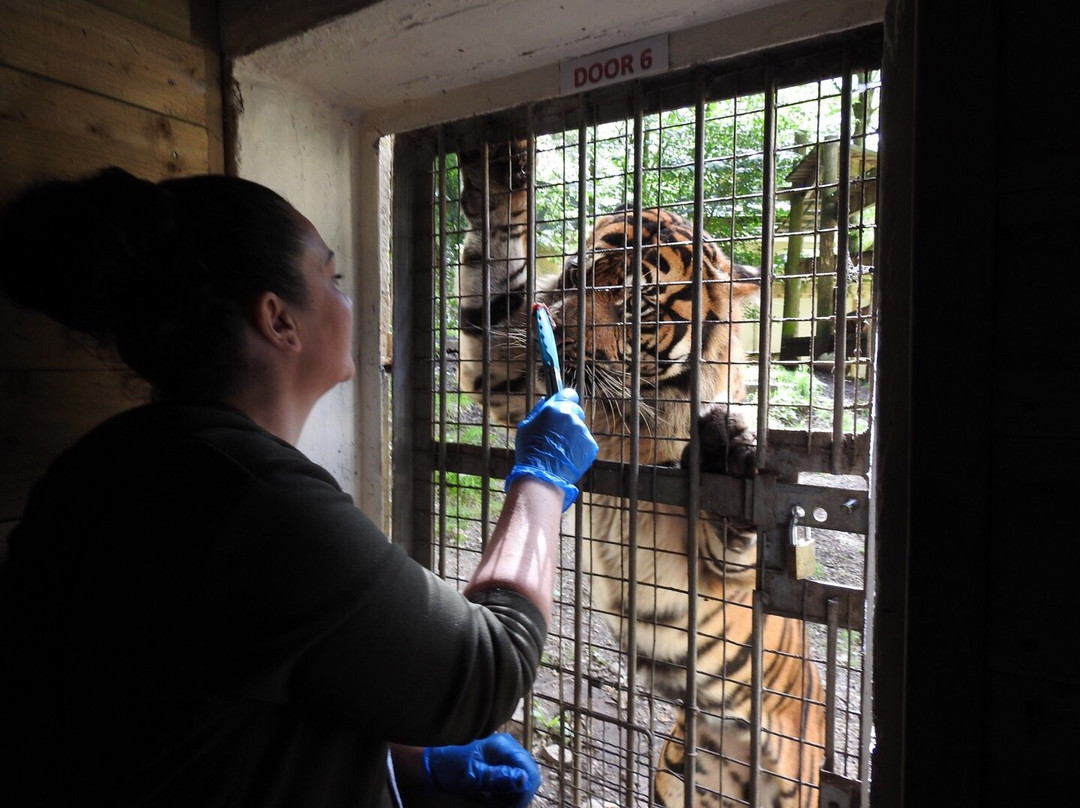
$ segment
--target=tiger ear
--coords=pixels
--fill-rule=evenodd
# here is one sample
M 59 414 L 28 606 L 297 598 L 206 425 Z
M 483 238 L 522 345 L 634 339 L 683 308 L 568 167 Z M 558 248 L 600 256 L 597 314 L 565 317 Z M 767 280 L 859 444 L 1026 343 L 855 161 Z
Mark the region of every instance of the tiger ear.
M 739 264 L 732 262 L 731 267 L 731 273 L 733 278 L 737 281 L 760 282 L 761 274 L 760 268 L 749 265 Z
M 742 300 L 748 303 L 759 300 L 761 289 L 761 273 L 759 268 L 747 265 L 733 263 L 731 264 L 732 290 L 733 297 L 737 300 Z

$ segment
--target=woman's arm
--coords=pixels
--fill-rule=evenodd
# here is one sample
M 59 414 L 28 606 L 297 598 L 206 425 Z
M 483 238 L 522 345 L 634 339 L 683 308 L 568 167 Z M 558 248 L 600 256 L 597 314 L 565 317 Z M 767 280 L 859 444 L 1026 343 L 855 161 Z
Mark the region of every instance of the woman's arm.
M 554 580 L 564 493 L 557 486 L 531 477 L 519 477 L 510 486 L 490 542 L 477 568 L 464 591 L 466 596 L 494 589 L 507 589 L 519 592 L 538 607 L 546 623 L 550 621 L 553 599 Z
M 467 596 L 494 589 L 509 589 L 523 595 L 539 609 L 546 623 L 550 620 L 561 515 L 576 499 L 578 492 L 575 484 L 596 458 L 598 447 L 585 422 L 576 391 L 566 388 L 539 402 L 518 426 L 515 442 L 515 463 L 506 480 L 507 495 L 490 543 L 477 569 L 465 590 Z
M 573 485 L 595 457 L 595 445 L 576 403 L 563 399 L 546 402 L 520 433 L 514 473 L 496 529 L 468 589 L 469 598 L 411 559 L 368 520 L 325 472 L 290 447 L 277 447 L 257 464 L 242 499 L 215 528 L 224 539 L 216 546 L 213 578 L 207 581 L 206 613 L 215 615 L 215 634 L 224 657 L 237 667 L 227 673 L 232 688 L 265 700 L 301 702 L 345 722 L 354 721 L 370 735 L 409 744 L 453 744 L 488 735 L 505 721 L 536 675 L 550 613 L 558 547 L 560 515 L 578 492 Z M 247 457 L 235 447 L 227 454 Z

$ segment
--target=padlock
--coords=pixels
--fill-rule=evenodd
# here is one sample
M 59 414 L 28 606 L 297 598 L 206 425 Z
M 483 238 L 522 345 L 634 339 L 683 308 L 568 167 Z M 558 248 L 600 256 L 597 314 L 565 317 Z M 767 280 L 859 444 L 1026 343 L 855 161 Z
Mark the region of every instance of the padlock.
M 796 505 L 792 507 L 786 556 L 788 573 L 796 580 L 806 579 L 812 576 L 816 568 L 816 561 L 813 536 L 809 527 L 801 524 L 799 520 L 805 515 L 805 511 L 800 506 Z
M 816 568 L 816 559 L 813 538 L 806 542 L 787 546 L 787 565 L 789 574 L 798 581 L 812 576 Z

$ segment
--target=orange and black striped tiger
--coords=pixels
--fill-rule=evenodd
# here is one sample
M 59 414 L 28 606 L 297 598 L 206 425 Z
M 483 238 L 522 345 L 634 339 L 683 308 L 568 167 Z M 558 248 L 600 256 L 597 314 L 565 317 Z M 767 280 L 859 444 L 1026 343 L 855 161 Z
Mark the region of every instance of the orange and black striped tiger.
M 744 305 L 758 296 L 757 270 L 733 264 L 704 233 L 701 294 L 701 359 L 698 377 L 699 403 L 690 403 L 693 226 L 683 218 L 667 210 L 643 210 L 640 309 L 633 304 L 633 214 L 627 210 L 597 217 L 586 242 L 584 267 L 571 257 L 558 277 L 539 282 L 534 299 L 546 303 L 552 315 L 568 384 L 578 390 L 603 459 L 628 463 L 634 425 L 641 463 L 674 466 L 683 462 L 692 418 L 700 418 L 702 469 L 742 475 L 754 474 L 753 434 L 733 406 L 744 395 L 738 325 Z M 494 420 L 513 426 L 526 415 L 526 388 L 544 395 L 542 377 L 527 378 L 526 354 L 531 346 L 526 286 L 527 152 L 518 143 L 489 160 L 487 244 L 483 242 L 483 165 L 477 152 L 461 153 L 462 207 L 469 221 L 460 267 L 460 387 L 485 404 Z M 703 512 L 697 522 L 696 703 L 695 806 L 745 806 L 750 796 L 751 725 L 752 595 L 756 583 L 757 534 L 753 525 L 735 517 Z M 639 683 L 680 705 L 686 694 L 689 619 L 686 512 L 679 507 L 641 501 L 633 527 L 625 499 L 586 493 L 581 498 L 593 601 L 624 645 L 633 628 Z M 760 805 L 783 808 L 815 806 L 825 730 L 822 689 L 815 666 L 806 660 L 804 626 L 800 621 L 769 615 L 764 620 Z M 685 713 L 680 712 L 661 753 L 654 785 L 654 801 L 670 808 L 683 806 Z M 635 407 L 631 399 L 631 367 L 638 361 L 640 394 Z M 637 563 L 632 602 L 629 575 L 633 551 Z M 483 247 L 489 255 L 487 294 L 484 289 Z M 640 342 L 633 345 L 633 317 L 640 318 Z M 486 374 L 489 394 L 482 400 Z

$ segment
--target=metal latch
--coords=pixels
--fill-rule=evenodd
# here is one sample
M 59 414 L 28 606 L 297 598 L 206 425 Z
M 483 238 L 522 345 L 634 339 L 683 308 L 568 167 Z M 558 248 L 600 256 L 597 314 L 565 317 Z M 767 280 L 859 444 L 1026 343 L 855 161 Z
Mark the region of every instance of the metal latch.
M 791 511 L 788 533 L 787 558 L 787 570 L 790 576 L 797 580 L 805 579 L 812 576 L 816 568 L 816 560 L 814 542 L 810 527 L 799 522 L 805 515 L 805 511 L 800 505 L 793 505 Z

